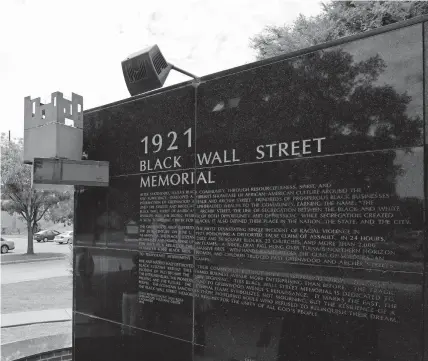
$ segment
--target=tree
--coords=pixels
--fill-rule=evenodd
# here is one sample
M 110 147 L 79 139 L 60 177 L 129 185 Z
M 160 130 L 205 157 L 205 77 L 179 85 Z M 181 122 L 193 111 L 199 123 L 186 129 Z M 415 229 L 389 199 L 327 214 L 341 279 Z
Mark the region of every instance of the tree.
M 420 1 L 411 2 L 407 1 L 400 2 L 396 1 L 337 1 L 322 4 L 323 9 L 321 14 L 314 17 L 307 17 L 300 15 L 291 26 L 268 26 L 262 32 L 251 39 L 251 47 L 256 50 L 258 59 L 263 59 L 290 52 L 336 39 L 373 29 L 396 22 L 405 20 L 428 13 L 428 2 Z
M 59 223 L 70 224 L 73 222 L 74 212 L 74 198 L 72 192 L 72 188 L 70 191 L 71 195 L 69 199 L 59 202 L 48 209 L 43 218 L 47 221 L 51 221 L 54 223 Z
M 32 188 L 31 177 L 32 167 L 23 163 L 23 143 L 22 139 L 14 140 L 9 141 L 3 132 L 1 138 L 1 209 L 11 214 L 16 213 L 22 217 L 27 223 L 28 239 L 27 254 L 33 254 L 33 233 L 37 226 L 37 222 L 41 220 L 50 208 L 61 202 L 69 200 L 71 195 L 70 192 L 37 191 Z

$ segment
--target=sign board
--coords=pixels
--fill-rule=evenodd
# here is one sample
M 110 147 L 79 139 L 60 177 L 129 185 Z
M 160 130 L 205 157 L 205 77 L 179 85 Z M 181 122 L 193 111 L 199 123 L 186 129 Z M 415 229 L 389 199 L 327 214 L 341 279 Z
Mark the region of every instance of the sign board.
M 105 161 L 97 161 L 83 160 L 79 161 L 64 159 L 42 158 L 35 158 L 33 165 L 33 185 L 41 184 L 46 185 L 73 185 L 103 187 L 107 187 L 109 183 L 109 162 Z
M 101 159 L 110 161 L 110 189 L 92 188 L 76 193 L 74 223 L 74 262 L 79 265 L 74 275 L 74 313 L 79 321 L 73 325 L 73 361 L 97 358 L 106 361 L 149 359 L 167 361 L 187 360 L 286 361 L 391 361 L 428 360 L 428 261 L 426 205 L 428 201 L 426 182 L 428 137 L 424 142 L 426 116 L 422 102 L 428 82 L 424 68 L 428 45 L 424 40 L 424 23 L 410 26 L 327 48 L 254 64 L 205 77 L 197 92 L 191 85 L 171 88 L 110 104 L 85 113 L 85 140 Z M 112 329 L 111 338 L 96 331 L 98 327 Z M 100 262 L 108 262 L 108 270 L 100 272 Z

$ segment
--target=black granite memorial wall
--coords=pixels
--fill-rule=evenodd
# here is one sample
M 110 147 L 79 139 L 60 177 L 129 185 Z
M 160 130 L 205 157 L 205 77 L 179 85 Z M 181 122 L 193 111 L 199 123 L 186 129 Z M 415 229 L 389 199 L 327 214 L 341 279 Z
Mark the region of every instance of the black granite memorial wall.
M 425 233 L 426 163 L 424 40 L 425 36 L 423 18 L 285 56 L 204 77 L 198 87 L 189 82 L 85 112 L 84 147 L 89 159 L 110 161 L 111 180 L 109 188 L 76 188 L 74 263 L 73 356 L 76 361 L 146 360 L 327 361 L 392 361 L 427 360 L 427 253 Z

